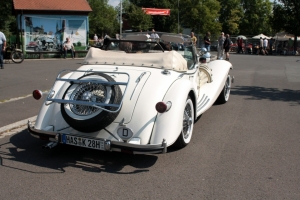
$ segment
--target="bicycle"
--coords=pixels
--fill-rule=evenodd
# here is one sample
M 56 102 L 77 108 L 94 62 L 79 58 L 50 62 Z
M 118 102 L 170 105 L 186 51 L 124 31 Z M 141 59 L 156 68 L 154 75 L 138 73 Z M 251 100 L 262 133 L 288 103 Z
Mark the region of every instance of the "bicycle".
M 15 63 L 22 63 L 24 59 L 24 55 L 21 49 L 17 49 L 15 43 L 13 43 L 5 49 L 4 54 L 4 59 L 8 60 L 12 60 Z

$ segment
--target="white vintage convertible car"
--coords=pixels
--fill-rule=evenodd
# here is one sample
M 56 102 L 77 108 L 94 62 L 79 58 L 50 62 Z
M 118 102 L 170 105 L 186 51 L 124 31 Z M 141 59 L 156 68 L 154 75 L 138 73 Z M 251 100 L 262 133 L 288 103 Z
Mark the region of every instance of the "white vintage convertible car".
M 107 151 L 116 151 L 136 154 L 165 153 L 170 145 L 182 148 L 189 144 L 192 138 L 194 120 L 211 107 L 216 101 L 221 104 L 225 103 L 229 100 L 231 82 L 233 82 L 233 78 L 229 73 L 232 66 L 230 62 L 222 60 L 212 60 L 208 62 L 199 55 L 195 46 L 191 45 L 189 36 L 182 37 L 176 34 L 160 33 L 159 41 L 151 41 L 144 35 L 139 33 L 123 34 L 122 40 L 106 39 L 102 48 L 90 48 L 81 67 L 76 70 L 64 70 L 60 72 L 46 98 L 34 124 L 28 121 L 28 129 L 31 135 L 50 142 L 44 147 L 52 148 L 58 144 L 65 144 Z M 35 99 L 41 99 L 42 91 L 36 90 L 32 93 Z

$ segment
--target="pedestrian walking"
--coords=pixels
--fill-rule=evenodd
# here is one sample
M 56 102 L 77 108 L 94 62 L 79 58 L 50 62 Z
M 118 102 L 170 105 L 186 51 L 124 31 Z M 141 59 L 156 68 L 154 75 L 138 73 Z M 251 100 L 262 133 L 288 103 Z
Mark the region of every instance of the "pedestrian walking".
M 5 51 L 6 45 L 6 38 L 3 32 L 0 31 L 0 65 L 1 69 L 4 69 L 3 55 Z
M 226 34 L 226 37 L 224 42 L 223 47 L 225 51 L 226 56 L 226 60 L 229 61 L 229 52 L 231 43 L 232 43 L 230 39 L 229 34 Z
M 211 46 L 210 35 L 211 35 L 210 32 L 207 32 L 205 37 L 204 38 L 204 42 L 205 48 L 206 48 L 209 53 L 210 51 L 210 44 Z
M 217 59 L 218 59 L 222 60 L 224 55 L 224 50 L 223 46 L 225 39 L 224 33 L 223 31 L 218 39 L 218 50 Z

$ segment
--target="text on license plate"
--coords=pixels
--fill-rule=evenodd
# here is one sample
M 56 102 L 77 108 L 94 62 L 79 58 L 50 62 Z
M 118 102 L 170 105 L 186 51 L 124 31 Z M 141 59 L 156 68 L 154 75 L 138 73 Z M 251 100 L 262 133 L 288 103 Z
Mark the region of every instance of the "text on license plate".
M 67 144 L 77 146 L 88 148 L 96 149 L 100 150 L 104 150 L 104 141 L 100 140 L 96 140 L 92 139 L 84 138 L 76 136 L 64 135 L 62 135 L 62 142 L 63 144 Z

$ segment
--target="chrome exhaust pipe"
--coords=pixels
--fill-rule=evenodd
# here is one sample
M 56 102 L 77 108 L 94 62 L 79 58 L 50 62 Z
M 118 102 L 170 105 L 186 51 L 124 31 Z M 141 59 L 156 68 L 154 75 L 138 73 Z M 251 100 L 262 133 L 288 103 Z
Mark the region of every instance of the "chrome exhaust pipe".
M 55 147 L 56 145 L 57 147 L 58 142 L 49 142 L 48 144 L 41 146 L 44 148 L 51 149 Z

